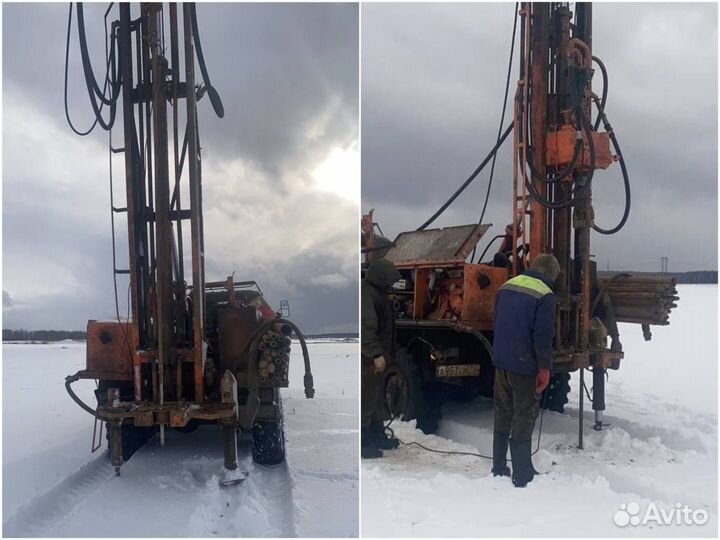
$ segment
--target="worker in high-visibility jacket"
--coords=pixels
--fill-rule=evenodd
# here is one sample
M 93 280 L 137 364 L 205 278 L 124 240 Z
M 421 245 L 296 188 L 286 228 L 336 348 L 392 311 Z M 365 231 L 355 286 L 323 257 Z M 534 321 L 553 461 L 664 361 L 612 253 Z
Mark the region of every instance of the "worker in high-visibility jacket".
M 533 478 L 536 473 L 531 460 L 531 446 L 532 434 L 539 409 L 539 398 L 548 385 L 552 366 L 556 299 L 552 289 L 560 272 L 559 262 L 552 254 L 540 254 L 532 262 L 529 270 L 507 281 L 499 290 L 495 299 L 493 349 L 495 370 L 494 393 L 495 410 L 492 471 L 494 476 L 511 476 L 515 487 L 525 487 Z M 510 447 L 512 473 L 507 465 L 508 443 Z

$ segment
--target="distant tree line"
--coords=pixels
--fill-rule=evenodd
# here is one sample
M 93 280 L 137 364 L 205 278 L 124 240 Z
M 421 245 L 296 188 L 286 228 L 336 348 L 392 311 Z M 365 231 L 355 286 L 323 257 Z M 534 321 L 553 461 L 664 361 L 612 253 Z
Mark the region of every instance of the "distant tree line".
M 2 337 L 3 341 L 59 341 L 68 339 L 75 340 L 86 340 L 88 334 L 84 331 L 48 330 L 2 329 Z
M 356 339 L 360 337 L 358 332 L 350 333 L 334 333 L 312 334 L 303 336 L 308 339 L 325 339 L 329 338 L 334 339 Z
M 687 284 L 718 284 L 718 271 L 692 271 L 690 272 L 684 272 L 675 274 L 678 283 Z
M 672 272 L 665 273 L 657 272 L 644 272 L 626 271 L 636 276 L 661 277 L 675 277 L 677 284 L 718 284 L 718 271 L 702 271 Z M 610 277 L 615 274 L 620 273 L 625 271 L 613 271 L 609 272 L 601 271 L 597 273 L 601 277 Z

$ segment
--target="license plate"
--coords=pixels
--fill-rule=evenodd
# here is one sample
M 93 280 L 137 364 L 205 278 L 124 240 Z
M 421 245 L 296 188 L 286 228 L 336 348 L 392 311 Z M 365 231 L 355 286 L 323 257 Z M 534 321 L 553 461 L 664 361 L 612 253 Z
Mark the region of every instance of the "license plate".
M 436 376 L 445 378 L 454 377 L 463 377 L 480 376 L 480 364 L 463 364 L 461 365 L 440 365 L 436 366 Z

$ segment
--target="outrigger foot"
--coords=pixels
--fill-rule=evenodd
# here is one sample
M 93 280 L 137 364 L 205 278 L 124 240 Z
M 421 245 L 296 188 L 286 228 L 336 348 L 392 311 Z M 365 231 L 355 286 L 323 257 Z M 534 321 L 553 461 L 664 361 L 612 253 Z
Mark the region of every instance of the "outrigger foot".
M 219 483 L 220 487 L 227 487 L 236 485 L 242 483 L 248 476 L 248 472 L 237 469 L 225 469 Z

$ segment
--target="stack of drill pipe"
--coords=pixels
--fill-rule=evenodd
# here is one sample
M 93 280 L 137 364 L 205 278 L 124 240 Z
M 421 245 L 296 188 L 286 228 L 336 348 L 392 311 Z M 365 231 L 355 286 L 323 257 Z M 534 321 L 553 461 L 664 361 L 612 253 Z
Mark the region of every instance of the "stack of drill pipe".
M 291 341 L 289 337 L 273 330 L 268 330 L 261 338 L 261 343 L 259 347 L 260 353 L 258 364 L 258 373 L 261 381 L 266 382 L 277 382 L 281 384 L 287 384 L 289 364 L 290 343 Z
M 600 284 L 609 294 L 618 322 L 654 325 L 668 325 L 670 311 L 677 306 L 676 302 L 679 298 L 677 294 L 675 277 L 661 277 L 629 276 L 627 277 L 619 277 L 613 280 L 609 278 L 600 278 Z

